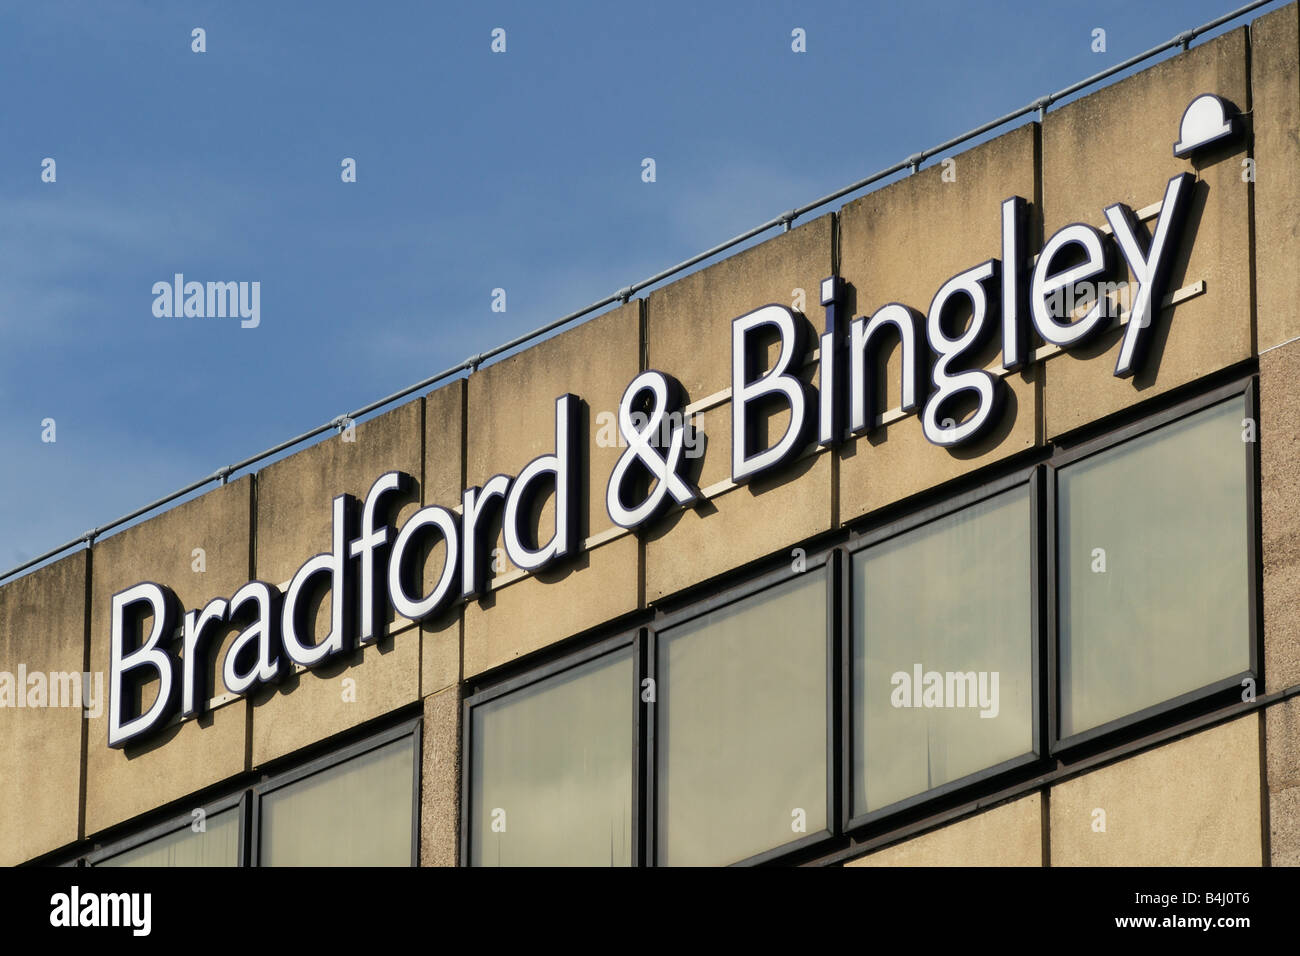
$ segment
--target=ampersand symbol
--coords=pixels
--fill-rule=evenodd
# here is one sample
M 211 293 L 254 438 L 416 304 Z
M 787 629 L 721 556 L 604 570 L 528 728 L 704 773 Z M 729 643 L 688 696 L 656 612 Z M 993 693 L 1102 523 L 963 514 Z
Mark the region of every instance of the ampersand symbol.
M 642 373 L 628 385 L 620 402 L 618 418 L 620 432 L 628 446 L 613 470 L 607 488 L 606 502 L 611 521 L 624 528 L 633 528 L 659 514 L 668 504 L 669 496 L 680 505 L 687 506 L 699 499 L 699 491 L 682 477 L 686 434 L 681 414 L 684 394 L 679 382 L 658 370 Z M 629 491 L 641 491 L 646 475 L 654 482 L 638 505 L 629 506 L 625 498 Z M 647 395 L 650 399 L 648 415 L 636 410 L 637 402 Z M 639 430 L 633 418 L 634 413 L 645 422 Z M 666 454 L 661 451 L 666 443 Z

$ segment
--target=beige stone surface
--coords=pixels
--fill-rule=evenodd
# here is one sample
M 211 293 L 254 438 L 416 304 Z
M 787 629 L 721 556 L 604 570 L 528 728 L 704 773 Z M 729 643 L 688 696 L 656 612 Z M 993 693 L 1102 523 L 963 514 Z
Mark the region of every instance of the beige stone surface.
M 423 622 L 420 627 L 420 695 L 424 696 L 457 683 L 461 678 L 463 621 L 460 607 L 449 609 L 435 618 Z
M 848 862 L 847 866 L 1000 866 L 1039 867 L 1043 865 L 1042 828 L 1043 800 L 1041 793 L 1034 793 Z
M 1054 866 L 1259 866 L 1262 862 L 1260 715 L 1251 714 L 1125 759 L 1056 785 L 1050 792 L 1050 863 Z M 1093 831 L 1095 809 L 1105 812 L 1105 832 Z
M 846 522 L 950 481 L 1035 447 L 1038 428 L 1035 389 L 1044 372 L 1040 365 L 1006 377 L 1008 395 L 998 424 L 987 434 L 969 444 L 950 449 L 931 444 L 925 437 L 918 417 L 912 416 L 890 425 L 877 436 L 862 437 L 844 448 L 839 466 L 840 521 Z
M 402 471 L 425 483 L 425 401 L 419 398 L 355 425 L 350 442 L 340 433 L 263 469 L 257 476 L 256 576 L 278 585 L 287 583 L 304 561 L 332 547 L 332 501 L 337 494 L 352 494 L 361 504 L 374 481 L 388 471 Z M 379 621 L 388 631 L 375 645 L 355 650 L 342 659 L 289 678 L 279 686 L 259 689 L 253 697 L 251 760 L 254 767 L 419 699 L 420 635 L 408 619 L 396 616 L 386 595 L 380 605 L 388 611 Z M 423 488 L 401 498 L 393 496 L 398 510 L 389 512 L 393 528 L 399 528 L 421 505 Z M 328 633 L 331 595 L 318 591 L 314 620 L 317 641 Z M 454 450 L 460 427 L 453 412 L 447 440 Z M 454 403 L 457 385 L 433 393 Z M 440 470 L 434 480 L 448 481 Z M 386 592 L 385 578 L 376 582 Z
M 375 718 L 419 699 L 420 655 L 420 631 L 410 626 L 381 642 L 355 650 L 345 657 L 288 677 L 280 685 L 259 689 L 253 696 L 251 764 L 254 768 Z
M 794 308 L 796 288 L 804 290 L 804 314 L 809 322 L 810 349 L 816 347 L 815 338 L 825 330 L 824 311 L 820 304 L 820 281 L 832 274 L 833 216 L 823 215 L 651 292 L 646 301 L 647 367 L 669 372 L 681 382 L 692 402 L 731 387 L 731 321 L 771 302 Z
M 1266 776 L 1269 793 L 1270 819 L 1270 852 L 1273 865 L 1300 866 L 1300 698 L 1292 698 L 1268 707 L 1265 711 L 1265 744 Z
M 647 366 L 668 372 L 679 379 L 694 403 L 731 388 L 732 320 L 773 302 L 794 309 L 797 289 L 802 291 L 809 355 L 826 325 L 820 301 L 820 281 L 832 274 L 834 218 L 827 214 L 652 292 L 646 302 Z M 832 527 L 833 463 L 829 454 L 813 459 L 786 464 L 751 483 L 686 512 L 677 511 L 641 529 L 646 545 L 646 596 L 651 602 Z M 694 424 L 705 435 L 704 457 L 692 467 L 692 477 L 702 489 L 731 479 L 731 401 L 725 401 L 698 414 Z M 790 412 L 778 408 L 758 411 L 760 432 L 773 441 L 786 430 Z M 815 387 L 818 380 L 815 365 L 804 365 L 803 380 Z M 777 358 L 774 341 L 767 349 L 768 368 Z M 810 392 L 809 415 L 816 415 L 816 392 Z
M 466 484 L 479 485 L 495 474 L 517 475 L 530 460 L 555 451 L 555 400 L 564 393 L 576 394 L 585 404 L 580 428 L 582 487 L 589 500 L 579 503 L 581 540 L 613 527 L 605 511 L 605 485 L 623 449 L 600 439 L 601 414 L 616 415 L 624 389 L 638 375 L 640 363 L 640 301 L 631 302 L 471 375 L 468 388 Z M 505 554 L 499 508 L 487 535 L 501 551 L 500 578 L 511 582 L 464 606 L 463 674 L 468 677 L 635 609 L 638 603 L 639 547 L 631 536 L 593 549 L 583 549 L 575 558 L 521 579 Z M 553 499 L 549 497 L 538 518 L 541 538 L 548 540 L 553 526 Z
M 250 577 L 249 540 L 252 481 L 247 475 L 95 543 L 92 556 L 91 619 L 91 670 L 103 670 L 107 695 L 112 595 L 141 581 L 154 581 L 172 588 L 184 609 L 200 609 L 213 597 L 227 598 Z M 85 830 L 87 836 L 237 774 L 247 768 L 246 702 L 238 700 L 195 720 L 166 728 L 135 746 L 120 750 L 107 747 L 108 710 L 88 724 Z M 213 673 L 237 631 L 229 627 L 209 641 L 209 691 L 223 693 L 219 673 Z M 203 548 L 205 571 L 195 571 L 194 549 Z M 156 681 L 144 688 L 146 707 L 157 693 Z
M 1272 791 L 1269 795 L 1270 839 L 1270 865 L 1291 867 L 1300 866 L 1300 787 L 1292 787 L 1282 790 Z
M 1267 774 L 1268 788 L 1274 792 L 1300 786 L 1300 698 L 1290 698 L 1267 707 L 1265 711 L 1265 727 Z
M 646 599 L 652 602 L 829 529 L 833 508 L 833 455 L 825 452 L 783 465 L 687 509 L 672 512 L 644 527 Z M 697 416 L 696 426 L 705 437 L 697 481 L 702 490 L 731 483 L 731 402 L 726 402 Z M 773 428 L 783 432 L 789 413 L 771 423 Z
M 464 456 L 464 417 L 466 409 L 466 379 L 457 379 L 426 394 L 424 418 L 424 460 L 422 504 L 453 508 L 459 504 L 465 483 Z
M 75 842 L 80 835 L 82 740 L 85 710 L 95 702 L 82 698 L 85 649 L 86 590 L 88 553 L 83 550 L 0 586 L 0 669 L 9 674 L 16 697 L 0 708 L 0 805 L 8 809 L 0 815 L 0 865 L 13 865 Z M 26 691 L 43 689 L 45 707 L 16 706 L 36 702 Z M 100 708 L 106 704 L 107 680 L 101 677 Z M 64 674 L 75 674 L 75 687 L 63 682 Z M 19 666 L 26 668 L 20 682 Z M 33 683 L 32 675 L 44 675 Z
M 424 406 L 421 398 L 354 426 L 349 440 L 341 432 L 257 472 L 257 526 L 255 559 L 257 576 L 276 585 L 287 584 L 297 569 L 313 555 L 330 550 L 332 541 L 332 509 L 334 496 L 351 493 L 361 504 L 374 481 L 388 471 L 402 471 L 420 481 L 423 473 Z M 392 517 L 394 527 L 398 527 L 421 506 L 419 489 L 400 500 L 395 493 L 388 502 L 401 505 Z M 329 613 L 328 600 L 321 601 L 315 621 L 317 639 L 328 633 Z M 395 619 L 390 609 L 388 622 L 394 631 L 408 625 L 408 620 Z
M 465 482 L 464 459 L 464 419 L 466 408 L 466 380 L 459 379 L 426 395 L 423 493 L 422 504 L 455 508 L 460 501 Z M 421 695 L 427 695 L 457 682 L 461 674 L 462 609 L 458 602 L 433 618 L 422 622 L 420 641 Z M 426 593 L 435 586 L 443 568 L 445 550 L 438 545 L 438 558 L 431 559 L 429 550 L 425 548 L 424 580 Z
M 1246 31 L 1244 27 L 1198 45 L 1185 54 L 1165 60 L 1129 78 L 1048 112 L 1042 128 L 1042 211 L 1045 237 L 1074 221 L 1104 226 L 1104 207 L 1121 201 L 1135 210 L 1162 200 L 1168 180 L 1182 171 L 1195 174 L 1197 182 L 1180 247 L 1171 272 L 1167 292 L 1204 280 L 1206 292 L 1161 313 L 1150 330 L 1151 344 L 1144 369 L 1127 380 L 1113 376 L 1121 332 L 1117 329 L 1104 333 L 1094 344 L 1055 355 L 1045 362 L 1044 421 L 1049 439 L 1247 358 L 1252 354 L 1252 320 L 1248 185 L 1240 179 L 1247 146 L 1244 137 L 1192 159 L 1177 159 L 1172 151 L 1184 110 L 1197 95 L 1213 92 L 1244 110 L 1248 101 Z
M 636 572 L 638 541 L 628 534 L 610 542 L 582 553 L 574 562 L 559 570 L 526 577 L 490 592 L 486 599 L 466 605 L 464 619 L 464 677 L 469 678 L 638 609 Z
M 853 317 L 868 316 L 885 304 L 898 301 L 925 315 L 935 294 L 948 279 L 991 258 L 1001 258 L 1001 201 L 1017 194 L 1031 203 L 1027 243 L 1037 248 L 1037 210 L 1032 206 L 1037 193 L 1038 128 L 1031 123 L 955 156 L 950 167 L 939 162 L 847 205 L 841 215 L 841 271 L 852 290 Z M 838 475 L 840 521 L 846 522 L 1034 446 L 1039 439 L 1038 372 L 1032 368 L 1005 377 L 1009 400 L 995 428 L 978 442 L 951 450 L 932 445 L 924 437 L 919 415 L 910 415 L 843 446 Z M 884 365 L 883 410 L 893 410 L 901 405 L 901 349 L 893 347 Z M 983 367 L 1000 361 L 1000 333 L 979 354 L 953 368 Z
M 1257 346 L 1261 351 L 1300 336 L 1300 110 L 1300 7 L 1293 3 L 1259 17 L 1250 24 L 1251 101 L 1255 167 L 1254 201 L 1255 223 L 1255 269 L 1257 308 Z
M 451 687 L 425 698 L 424 703 L 421 793 L 421 834 L 420 861 L 422 866 L 456 866 L 458 858 L 460 787 L 460 739 L 461 701 L 458 688 Z
M 640 300 L 635 301 L 585 322 L 510 357 L 483 368 L 469 378 L 468 392 L 466 484 L 478 486 L 495 474 L 517 475 L 532 459 L 555 452 L 555 400 L 565 393 L 576 394 L 587 406 L 580 430 L 585 465 L 582 486 L 588 493 L 581 532 L 585 537 L 611 527 L 604 503 L 606 481 L 623 450 L 611 444 L 603 448 L 599 433 L 602 413 L 616 415 L 624 389 L 640 372 Z M 542 529 L 554 527 L 550 503 L 541 514 Z
M 1300 683 L 1300 511 L 1295 504 L 1300 500 L 1300 433 L 1295 424 L 1300 421 L 1300 396 L 1294 386 L 1300 375 L 1300 342 L 1271 350 L 1260 356 L 1260 412 L 1259 437 L 1263 571 L 1264 658 L 1266 691 L 1270 693 Z
M 832 454 L 824 453 L 785 465 L 773 473 L 772 479 L 751 481 L 686 510 L 667 516 L 645 531 L 646 600 L 652 603 L 765 555 L 791 547 L 827 529 L 831 521 L 832 501 L 831 489 Z

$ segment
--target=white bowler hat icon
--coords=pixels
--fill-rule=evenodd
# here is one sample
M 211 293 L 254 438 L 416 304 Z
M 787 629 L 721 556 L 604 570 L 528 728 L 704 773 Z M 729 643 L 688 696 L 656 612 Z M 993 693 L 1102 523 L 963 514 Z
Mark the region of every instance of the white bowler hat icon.
M 1180 141 L 1174 144 L 1173 151 L 1176 157 L 1186 157 L 1210 144 L 1231 136 L 1235 131 L 1234 117 L 1230 107 L 1215 94 L 1203 94 L 1194 98 L 1185 111 L 1180 124 Z

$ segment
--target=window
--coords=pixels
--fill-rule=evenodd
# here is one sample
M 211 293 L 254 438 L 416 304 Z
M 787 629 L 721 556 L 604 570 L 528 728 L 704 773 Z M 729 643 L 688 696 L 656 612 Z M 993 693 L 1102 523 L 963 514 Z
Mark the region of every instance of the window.
M 414 822 L 418 817 L 418 752 L 415 735 L 407 733 L 397 739 L 370 747 L 341 761 L 333 757 L 254 789 L 258 811 L 258 863 L 270 866 L 408 866 L 414 863 Z
M 1244 420 L 1252 417 L 1247 396 L 1239 395 L 1152 428 L 1081 449 L 1056 470 L 1059 645 L 1059 737 L 1084 739 L 1116 721 L 1227 684 L 1236 684 L 1252 667 L 1252 443 L 1243 439 Z
M 633 862 L 636 732 L 636 691 L 633 645 L 626 637 L 619 647 L 567 663 L 559 669 L 470 698 L 466 703 L 468 810 L 468 859 L 474 865 L 629 865 Z
M 122 842 L 91 856 L 90 865 L 101 867 L 228 867 L 240 865 L 241 827 L 241 806 L 237 804 L 212 813 L 202 808 L 137 835 L 134 839 Z
M 91 866 L 342 866 L 365 865 L 410 866 L 418 862 L 420 721 L 408 719 L 401 724 L 226 794 L 175 814 L 158 823 L 66 859 L 72 864 L 83 862 Z
M 946 789 L 977 772 L 1003 768 L 1009 761 L 1032 759 L 1036 748 L 1035 707 L 1036 631 L 1034 625 L 1032 499 L 1027 481 L 1016 487 L 984 498 L 955 511 L 883 531 L 854 555 L 852 563 L 852 815 L 855 821 L 932 791 Z
M 662 619 L 652 633 L 623 636 L 472 695 L 466 702 L 465 840 L 461 858 L 470 865 L 638 865 L 643 841 L 656 862 L 674 865 L 734 863 L 826 837 L 831 829 L 830 642 L 831 563 L 827 554 L 811 558 L 798 574 L 789 569 Z M 653 679 L 640 679 L 642 654 L 648 658 Z M 644 827 L 638 807 L 651 808 Z
M 660 865 L 720 865 L 747 859 L 810 835 L 824 837 L 829 825 L 828 744 L 829 677 L 828 572 L 825 563 L 760 592 L 713 608 L 658 632 L 655 643 L 657 703 L 655 707 L 656 860 Z

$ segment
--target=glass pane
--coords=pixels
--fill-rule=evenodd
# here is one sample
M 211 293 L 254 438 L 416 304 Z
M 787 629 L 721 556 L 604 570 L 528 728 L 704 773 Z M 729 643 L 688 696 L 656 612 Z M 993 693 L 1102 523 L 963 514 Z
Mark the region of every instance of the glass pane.
M 1027 485 L 998 495 L 854 555 L 853 647 L 854 815 L 873 811 L 1033 751 L 1033 677 L 1031 497 Z
M 1065 468 L 1059 471 L 1060 647 L 1061 735 L 1077 734 L 1247 670 L 1250 662 L 1246 450 L 1242 440 L 1242 421 L 1247 415 L 1244 397 L 1232 399 Z
M 261 804 L 261 865 L 278 866 L 410 866 L 412 858 L 414 737 L 409 735 L 264 795 Z
M 826 828 L 827 663 L 826 578 L 822 571 L 815 571 L 661 633 L 658 648 L 658 772 L 657 776 L 658 862 L 667 865 L 721 865 L 741 860 Z
M 631 647 L 596 659 L 473 708 L 471 781 L 472 825 L 470 855 L 472 865 L 631 865 L 632 829 L 633 710 L 635 703 Z
M 187 827 L 101 861 L 95 865 L 102 867 L 183 867 L 191 866 L 232 867 L 238 865 L 239 816 L 236 807 L 208 816 L 204 822 L 205 830 L 198 833 Z

